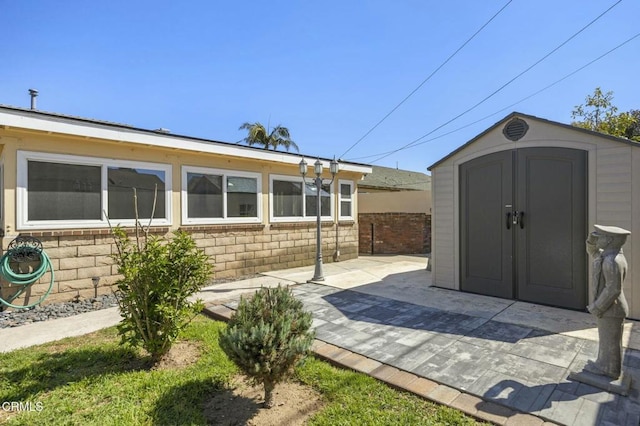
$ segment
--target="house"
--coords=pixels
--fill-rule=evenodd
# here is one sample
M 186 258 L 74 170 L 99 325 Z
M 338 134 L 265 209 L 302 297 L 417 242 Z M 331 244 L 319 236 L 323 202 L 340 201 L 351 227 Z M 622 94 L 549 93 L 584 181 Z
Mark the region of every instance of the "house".
M 520 113 L 514 112 L 431 166 L 433 198 L 432 280 L 435 286 L 584 311 L 592 293 L 589 287 L 591 264 L 585 250 L 585 241 L 594 224 L 620 226 L 632 232 L 623 249 L 630 268 L 623 288 L 630 306 L 630 317 L 640 319 L 640 144 L 635 142 Z
M 316 192 L 310 178 L 305 185 L 298 169 L 301 155 L 172 134 L 163 129 L 148 130 L 126 125 L 0 105 L 1 214 L 3 250 L 17 235 L 38 237 L 52 261 L 55 273 L 55 286 L 47 301 L 68 300 L 78 295 L 88 297 L 94 294 L 92 278 L 99 278 L 100 293 L 108 292 L 118 278 L 113 259 L 114 243 L 108 225 L 134 228 L 135 216 L 132 188 L 136 188 L 138 213 L 143 225 L 151 224 L 150 233 L 163 236 L 179 229 L 189 232 L 215 265 L 215 278 L 230 278 L 272 270 L 313 264 L 315 257 L 316 227 Z M 339 172 L 332 182 L 328 159 L 320 159 L 324 166 L 324 183 L 321 194 L 323 251 L 327 260 L 355 258 L 358 254 L 357 181 L 372 170 L 369 165 L 341 161 Z M 40 295 L 49 287 L 48 280 L 33 285 L 28 298 Z
M 372 172 L 357 183 L 358 194 L 359 249 L 361 254 L 425 254 L 431 251 L 431 183 L 430 176 L 424 173 L 377 166 L 372 166 Z
M 362 180 L 358 182 L 359 194 L 367 193 L 419 191 L 429 191 L 431 179 L 429 175 L 419 172 L 379 166 L 371 166 L 372 172 L 366 175 Z

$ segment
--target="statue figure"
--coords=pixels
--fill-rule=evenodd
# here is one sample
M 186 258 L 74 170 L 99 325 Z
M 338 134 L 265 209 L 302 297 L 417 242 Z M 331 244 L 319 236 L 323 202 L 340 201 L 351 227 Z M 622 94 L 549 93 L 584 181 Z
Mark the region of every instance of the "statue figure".
M 597 360 L 588 362 L 584 370 L 591 373 L 607 377 L 614 380 L 620 378 L 622 371 L 622 337 L 624 320 L 628 313 L 628 306 L 623 291 L 623 283 L 628 269 L 627 262 L 623 254 L 622 248 L 630 232 L 619 227 L 594 225 L 596 230 L 590 234 L 586 242 L 586 250 L 593 259 L 593 274 L 592 279 L 593 301 L 587 306 L 587 310 L 597 318 L 599 344 Z

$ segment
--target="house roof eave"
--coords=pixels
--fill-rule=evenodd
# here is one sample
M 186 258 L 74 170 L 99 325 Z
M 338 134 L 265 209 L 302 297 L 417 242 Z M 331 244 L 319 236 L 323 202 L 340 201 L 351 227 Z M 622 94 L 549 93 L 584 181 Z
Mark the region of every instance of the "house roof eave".
M 167 133 L 115 123 L 69 116 L 0 105 L 0 126 L 7 128 L 18 128 L 27 130 L 109 140 L 134 144 L 215 154 L 233 156 L 250 159 L 270 161 L 287 164 L 298 164 L 303 157 L 312 158 L 317 157 L 296 153 L 290 153 L 266 150 L 260 148 L 236 145 L 232 143 Z M 366 164 L 340 161 L 340 169 L 344 171 L 366 174 L 371 172 L 371 166 Z M 331 160 L 327 158 L 320 158 L 324 167 L 328 168 Z

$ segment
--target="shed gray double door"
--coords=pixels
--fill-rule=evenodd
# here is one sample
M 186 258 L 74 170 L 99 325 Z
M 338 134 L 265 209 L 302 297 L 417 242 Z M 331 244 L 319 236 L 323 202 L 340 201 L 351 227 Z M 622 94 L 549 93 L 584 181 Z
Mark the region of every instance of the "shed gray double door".
M 460 167 L 461 290 L 465 291 L 568 308 L 583 309 L 586 305 L 586 258 L 584 241 L 586 236 L 586 151 L 547 147 L 510 150 L 487 155 L 467 162 Z

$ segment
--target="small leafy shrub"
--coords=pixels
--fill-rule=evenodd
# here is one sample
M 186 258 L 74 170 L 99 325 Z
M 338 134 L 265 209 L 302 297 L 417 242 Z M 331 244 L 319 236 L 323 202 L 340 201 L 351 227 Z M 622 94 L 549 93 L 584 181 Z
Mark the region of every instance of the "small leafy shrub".
M 314 333 L 310 330 L 312 322 L 312 314 L 304 311 L 302 302 L 296 299 L 290 289 L 279 285 L 277 288 L 261 288 L 249 300 L 242 298 L 235 314 L 231 319 L 226 330 L 220 334 L 219 343 L 223 350 L 242 372 L 257 384 L 262 384 L 264 388 L 264 406 L 270 409 L 273 405 L 273 390 L 276 384 L 282 381 L 292 373 L 294 368 L 307 354 L 314 338 Z
M 172 239 L 163 239 L 153 236 L 142 239 L 136 235 L 135 240 L 130 239 L 124 229 L 116 228 L 112 231 L 119 252 L 114 256 L 119 272 L 123 277 L 117 283 L 120 311 L 123 319 L 117 327 L 123 341 L 137 347 L 142 346 L 151 356 L 154 362 L 159 361 L 170 349 L 177 336 L 203 308 L 201 301 L 192 302 L 187 299 L 203 287 L 213 272 L 213 267 L 208 261 L 208 257 L 196 247 L 195 242 L 189 234 L 183 231 L 177 231 Z

